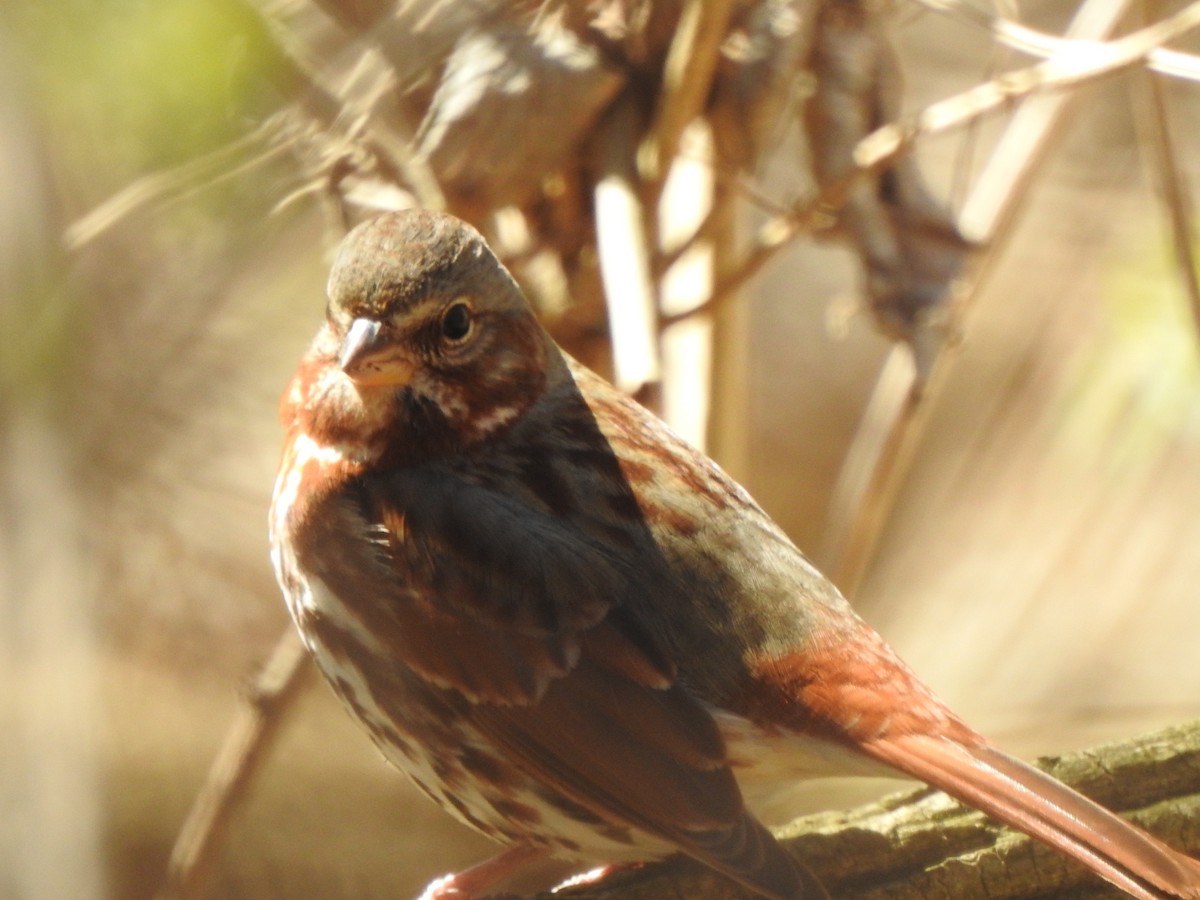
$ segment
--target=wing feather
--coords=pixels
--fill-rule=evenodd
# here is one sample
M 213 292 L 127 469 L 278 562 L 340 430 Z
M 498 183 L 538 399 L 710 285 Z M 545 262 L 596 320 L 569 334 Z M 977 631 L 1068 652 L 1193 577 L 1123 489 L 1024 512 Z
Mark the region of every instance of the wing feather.
M 484 708 L 479 711 L 480 726 L 517 763 L 540 780 L 603 817 L 642 829 L 766 896 L 780 900 L 828 897 L 818 880 L 787 853 L 745 809 L 738 787 L 725 759 L 723 741 L 711 716 L 678 685 L 662 691 L 639 685 L 591 661 L 586 655 L 569 676 L 555 682 L 536 706 Z
M 674 846 L 761 893 L 778 900 L 827 896 L 815 878 L 791 858 L 746 810 L 718 726 L 706 707 L 679 683 L 671 656 L 625 602 L 631 592 L 653 584 L 654 563 L 627 545 L 618 559 L 585 529 L 443 472 L 411 472 L 356 480 L 326 500 L 326 507 L 311 517 L 301 543 L 304 566 L 351 606 L 385 653 L 433 686 L 466 699 L 454 704 L 527 775 L 610 822 L 639 829 Z M 353 540 L 355 534 L 369 534 L 383 540 Z

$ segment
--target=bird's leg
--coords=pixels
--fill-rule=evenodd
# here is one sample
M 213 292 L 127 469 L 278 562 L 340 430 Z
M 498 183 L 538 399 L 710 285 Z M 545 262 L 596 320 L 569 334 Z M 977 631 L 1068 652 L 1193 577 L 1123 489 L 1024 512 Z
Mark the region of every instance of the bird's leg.
M 518 871 L 529 863 L 545 855 L 544 849 L 528 845 L 519 845 L 505 849 L 500 853 L 462 871 L 441 876 L 429 884 L 417 900 L 472 900 L 495 884 Z

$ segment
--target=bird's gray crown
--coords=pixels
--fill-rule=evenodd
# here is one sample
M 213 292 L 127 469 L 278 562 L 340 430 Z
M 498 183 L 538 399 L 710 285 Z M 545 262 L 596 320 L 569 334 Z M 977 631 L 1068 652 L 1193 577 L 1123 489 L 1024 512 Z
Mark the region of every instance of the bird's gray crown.
M 468 291 L 501 304 L 516 291 L 514 283 L 475 228 L 448 214 L 420 209 L 411 209 L 378 216 L 357 226 L 345 237 L 331 271 L 327 291 L 333 308 L 354 317 L 364 316 L 380 319 L 393 315 L 417 301 L 432 296 L 452 297 Z

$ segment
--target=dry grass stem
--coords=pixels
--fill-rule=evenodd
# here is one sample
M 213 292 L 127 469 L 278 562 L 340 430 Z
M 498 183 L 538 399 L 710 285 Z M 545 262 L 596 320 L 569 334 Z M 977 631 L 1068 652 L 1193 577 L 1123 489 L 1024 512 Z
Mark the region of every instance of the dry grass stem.
M 189 900 L 202 896 L 208 871 L 220 853 L 231 821 L 249 794 L 249 787 L 280 731 L 286 714 L 306 684 L 312 665 L 296 631 L 289 623 L 266 664 L 247 690 L 221 748 L 175 842 L 163 884 L 155 900 Z
M 661 361 L 659 357 L 656 289 L 650 266 L 650 247 L 635 165 L 637 111 L 630 102 L 621 102 L 600 128 L 596 148 L 600 172 L 594 190 L 597 251 L 610 323 L 615 385 L 632 394 L 645 385 L 658 382 L 661 376 Z
M 654 119 L 638 152 L 638 166 L 642 179 L 653 188 L 652 193 L 657 196 L 671 164 L 676 155 L 684 128 L 701 113 L 710 90 L 733 4 L 731 0 L 687 0 L 663 68 L 663 80 Z
M 1200 26 L 1200 5 L 1199 1 L 1188 6 L 1174 15 L 1118 39 L 1092 42 L 1077 41 L 1069 46 L 1070 52 L 1060 53 L 1032 66 L 1011 71 L 923 109 L 908 121 L 884 126 L 861 143 L 854 154 L 859 165 L 869 169 L 882 164 L 908 148 L 917 138 L 945 132 L 1035 93 L 1074 86 L 1142 63 L 1150 52 Z M 1104 10 L 1120 9 L 1122 3 L 1107 3 Z
M 1049 58 L 1061 53 L 1077 53 L 1082 45 L 1080 38 L 1054 36 L 1027 26 L 1010 18 L 993 14 L 984 9 L 969 5 L 961 0 L 911 0 L 932 11 L 948 14 L 968 23 L 988 30 L 999 44 L 1033 57 Z M 1200 82 L 1200 57 L 1157 45 L 1146 52 L 1143 61 L 1144 68 L 1165 75 L 1186 80 Z

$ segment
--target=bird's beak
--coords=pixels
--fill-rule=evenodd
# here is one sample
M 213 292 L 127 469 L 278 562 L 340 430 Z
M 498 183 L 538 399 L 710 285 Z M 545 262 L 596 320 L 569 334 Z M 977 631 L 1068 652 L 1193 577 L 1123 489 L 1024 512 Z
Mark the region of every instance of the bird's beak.
M 388 385 L 401 387 L 409 383 L 416 369 L 414 362 L 401 353 L 394 340 L 382 331 L 381 322 L 360 318 L 353 321 L 342 344 L 337 363 L 343 372 L 358 384 L 367 385 Z

